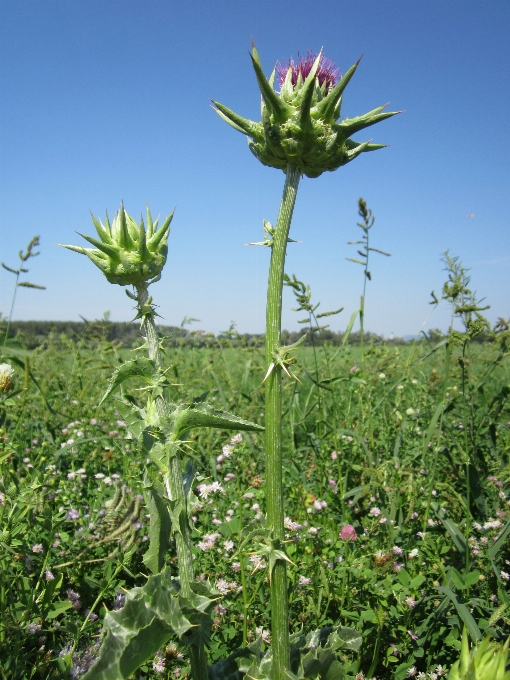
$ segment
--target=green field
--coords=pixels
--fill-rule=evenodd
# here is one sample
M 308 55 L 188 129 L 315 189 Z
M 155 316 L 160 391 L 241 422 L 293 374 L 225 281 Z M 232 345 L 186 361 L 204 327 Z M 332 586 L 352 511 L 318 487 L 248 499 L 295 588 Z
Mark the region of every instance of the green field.
M 463 626 L 475 642 L 488 633 L 501 641 L 510 634 L 508 585 L 510 578 L 510 453 L 509 362 L 503 332 L 491 342 L 460 345 L 423 339 L 416 343 L 390 347 L 382 343 L 365 345 L 363 361 L 360 346 L 323 346 L 300 349 L 293 370 L 300 382 L 285 378 L 283 410 L 285 510 L 287 516 L 291 622 L 292 632 L 339 624 L 356 628 L 364 636 L 360 651 L 345 658 L 348 677 L 405 678 L 412 667 L 423 673 L 449 667 L 458 657 Z M 158 478 L 154 465 L 130 439 L 113 398 L 98 407 L 111 373 L 129 356 L 124 348 L 105 339 L 52 334 L 35 350 L 25 351 L 14 343 L 8 351 L 16 371 L 12 391 L 4 394 L 0 415 L 1 504 L 0 677 L 8 679 L 78 677 L 97 654 L 102 619 L 107 610 L 121 606 L 123 589 L 145 584 L 147 570 L 141 558 L 148 548 L 148 514 L 143 495 L 143 474 Z M 232 432 L 197 429 L 188 437 L 185 455 L 205 482 L 219 481 L 222 490 L 200 499 L 193 516 L 196 573 L 223 594 L 215 609 L 209 656 L 212 662 L 253 639 L 257 630 L 268 643 L 268 564 L 255 545 L 240 546 L 242 528 L 265 510 L 264 441 L 260 435 L 245 433 L 231 445 Z M 177 346 L 169 338 L 165 358 L 169 402 L 188 402 L 207 391 L 209 403 L 264 425 L 264 356 L 261 348 L 210 340 L 209 347 Z M 188 663 L 171 640 L 154 662 L 145 666 L 133 677 L 185 677 Z M 142 383 L 130 382 L 122 394 L 143 402 Z M 171 548 L 167 555 L 170 565 L 176 558 Z

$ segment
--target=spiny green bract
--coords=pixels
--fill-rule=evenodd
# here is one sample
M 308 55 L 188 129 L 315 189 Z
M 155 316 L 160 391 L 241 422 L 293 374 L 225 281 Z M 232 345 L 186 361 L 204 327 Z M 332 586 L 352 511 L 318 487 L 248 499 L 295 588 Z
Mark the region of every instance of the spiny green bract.
M 92 215 L 92 219 L 100 240 L 81 234 L 79 234 L 96 248 L 85 248 L 81 246 L 63 245 L 64 247 L 87 256 L 103 273 L 109 282 L 124 286 L 151 283 L 159 279 L 166 261 L 168 248 L 167 243 L 173 212 L 158 230 L 158 219 L 154 223 L 148 206 L 147 207 L 147 229 L 142 218 L 139 224 L 127 213 L 123 205 L 111 223 L 106 213 L 105 225 Z
M 250 137 L 249 146 L 254 155 L 265 165 L 286 170 L 287 165 L 294 165 L 309 177 L 316 177 L 328 170 L 332 171 L 346 164 L 363 152 L 382 148 L 386 145 L 357 142 L 349 138 L 351 134 L 396 114 L 398 112 L 382 112 L 384 105 L 361 116 L 339 121 L 343 91 L 357 68 L 359 61 L 351 67 L 335 86 L 329 89 L 326 80 L 320 83 L 317 74 L 323 54 L 318 55 L 308 76 L 304 80 L 300 72 L 294 86 L 292 82 L 292 68 L 289 68 L 279 94 L 274 89 L 275 69 L 268 80 L 264 74 L 257 50 L 253 45 L 251 56 L 259 87 L 262 94 L 262 120 L 258 123 L 242 117 L 214 100 L 217 113 L 234 128 Z

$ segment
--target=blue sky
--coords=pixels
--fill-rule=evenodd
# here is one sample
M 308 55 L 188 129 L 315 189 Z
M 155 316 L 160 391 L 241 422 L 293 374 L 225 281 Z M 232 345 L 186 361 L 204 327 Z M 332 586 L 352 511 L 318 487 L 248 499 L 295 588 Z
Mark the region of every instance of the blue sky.
M 61 319 L 98 318 L 108 309 L 114 321 L 133 318 L 132 304 L 119 286 L 111 286 L 86 258 L 57 247 L 57 243 L 81 243 L 75 232 L 94 234 L 89 209 L 97 216 L 115 212 L 123 199 L 129 213 L 139 216 L 148 200 L 153 212 L 165 216 L 177 207 L 169 243 L 169 258 L 161 281 L 152 291 L 166 324 L 179 325 L 185 315 L 201 319 L 195 326 L 217 333 L 235 321 L 240 332 L 263 332 L 269 251 L 242 245 L 261 238 L 263 218 L 275 222 L 284 179 L 283 172 L 262 166 L 249 152 L 244 136 L 224 124 L 210 108 L 211 97 L 250 118 L 259 118 L 259 94 L 248 54 L 252 35 L 268 75 L 276 61 L 322 48 L 344 73 L 363 53 L 362 61 L 344 96 L 343 114 L 352 118 L 388 101 L 391 109 L 406 112 L 356 135 L 391 145 L 387 149 L 364 155 L 340 170 L 301 182 L 291 235 L 303 243 L 290 245 L 286 270 L 309 284 L 322 309 L 346 308 L 330 325 L 343 330 L 362 293 L 362 269 L 344 259 L 354 254 L 346 242 L 357 238 L 357 200 L 362 195 L 376 216 L 371 243 L 393 254 L 391 258 L 373 257 L 367 297 L 366 328 L 382 334 L 416 334 L 430 312 L 430 290 L 440 291 L 444 278 L 440 254 L 447 248 L 471 268 L 473 288 L 490 303 L 489 318 L 510 317 L 509 66 L 510 3 L 443 0 L 345 0 L 331 3 L 281 2 L 114 0 L 2 0 L 0 34 L 2 105 L 0 112 L 1 175 L 0 260 L 15 267 L 18 251 L 36 234 L 41 235 L 41 255 L 30 262 L 29 280 L 47 287 L 46 291 L 19 290 L 13 319 Z M 13 279 L 5 270 L 0 271 L 0 312 L 8 315 Z M 297 329 L 292 295 L 285 291 L 283 327 Z M 442 304 L 426 326 L 447 328 L 449 309 Z

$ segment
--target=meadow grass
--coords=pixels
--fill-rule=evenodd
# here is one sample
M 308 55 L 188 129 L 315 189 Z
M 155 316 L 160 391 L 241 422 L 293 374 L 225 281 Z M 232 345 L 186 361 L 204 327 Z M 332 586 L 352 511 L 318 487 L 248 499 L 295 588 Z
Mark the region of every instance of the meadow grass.
M 474 642 L 487 633 L 502 641 L 510 632 L 508 613 L 510 444 L 509 363 L 497 342 L 472 344 L 467 365 L 461 350 L 424 341 L 405 346 L 365 345 L 362 371 L 360 347 L 300 347 L 294 371 L 301 381 L 283 381 L 283 451 L 287 553 L 294 564 L 288 568 L 291 632 L 339 624 L 356 628 L 364 637 L 359 653 L 345 656 L 349 676 L 405 679 L 410 668 L 432 673 L 437 666 L 448 668 L 457 657 L 464 625 Z M 101 623 L 106 610 L 122 606 L 123 589 L 144 584 L 147 571 L 141 559 L 147 548 L 148 517 L 143 498 L 143 469 L 154 467 L 129 438 L 113 401 L 98 407 L 108 377 L 126 358 L 125 350 L 100 339 L 51 336 L 29 356 L 33 379 L 24 390 L 7 395 L 2 405 L 1 500 L 0 672 L 4 678 L 78 677 L 97 655 Z M 253 640 L 256 630 L 268 645 L 270 627 L 267 562 L 254 546 L 242 546 L 240 530 L 265 510 L 264 444 L 259 434 L 243 433 L 242 438 L 218 429 L 192 431 L 189 437 L 189 457 L 205 481 L 218 481 L 223 491 L 203 497 L 193 519 L 195 571 L 201 579 L 209 579 L 223 596 L 215 607 L 210 662 Z M 166 392 L 170 403 L 186 402 L 207 390 L 212 404 L 264 425 L 264 350 L 254 347 L 234 347 L 223 341 L 206 348 L 168 348 L 163 361 L 173 384 Z M 135 677 L 183 677 L 190 669 L 173 642 Z M 140 399 L 135 383 L 123 392 Z M 175 548 L 171 547 L 167 559 L 176 562 Z M 19 369 L 16 386 L 25 384 Z

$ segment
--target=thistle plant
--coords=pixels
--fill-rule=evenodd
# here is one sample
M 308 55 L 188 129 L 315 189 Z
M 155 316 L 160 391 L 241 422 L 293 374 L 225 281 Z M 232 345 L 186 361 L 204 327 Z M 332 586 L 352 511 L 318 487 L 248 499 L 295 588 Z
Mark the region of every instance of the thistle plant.
M 145 499 L 150 515 L 150 545 L 143 561 L 152 574 L 145 585 L 127 593 L 125 607 L 105 615 L 104 627 L 107 632 L 97 661 L 86 674 L 87 680 L 119 680 L 127 678 L 158 651 L 174 632 L 188 648 L 193 680 L 205 680 L 209 677 L 206 650 L 213 622 L 209 614 L 219 594 L 210 585 L 195 581 L 191 540 L 191 516 L 195 504 L 193 491 L 195 472 L 189 462 L 183 475 L 181 455 L 186 449 L 186 432 L 197 427 L 259 431 L 264 428 L 226 412 L 210 408 L 203 395 L 190 404 L 170 404 L 165 394 L 169 383 L 162 365 L 162 348 L 155 324 L 156 310 L 147 290 L 150 284 L 160 279 L 167 255 L 167 242 L 173 212 L 159 228 L 147 207 L 147 228 L 142 220 L 138 224 L 122 207 L 111 224 L 107 216 L 105 225 L 92 217 L 99 239 L 84 237 L 95 249 L 64 245 L 69 249 L 87 256 L 103 273 L 109 282 L 133 288 L 126 293 L 135 303 L 143 332 L 148 356 L 125 362 L 113 375 L 101 403 L 129 378 L 137 378 L 143 382 L 147 398 L 145 407 L 139 407 L 135 399 L 118 401 L 117 408 L 128 425 L 130 436 L 151 460 L 156 470 L 161 473 L 163 483 L 152 479 L 147 470 L 144 477 Z M 165 562 L 165 554 L 172 538 L 175 542 L 178 561 L 178 579 L 174 578 Z
M 384 105 L 358 117 L 340 120 L 343 92 L 358 67 L 359 61 L 340 78 L 334 64 L 321 53 L 276 66 L 269 78 L 265 76 L 257 50 L 252 46 L 251 58 L 261 96 L 261 121 L 255 122 L 241 116 L 218 102 L 213 102 L 219 116 L 235 129 L 247 136 L 250 151 L 265 165 L 283 170 L 286 177 L 280 208 L 275 228 L 265 225 L 266 236 L 262 244 L 271 248 L 266 313 L 266 391 L 265 395 L 267 512 L 268 527 L 274 551 L 284 556 L 284 506 L 282 476 L 282 374 L 292 362 L 290 348 L 281 347 L 281 316 L 286 248 L 300 179 L 303 174 L 312 178 L 346 165 L 362 153 L 379 149 L 385 145 L 354 141 L 352 134 L 392 116 L 396 112 L 383 112 Z M 290 672 L 290 647 L 286 560 L 281 557 L 274 561 L 271 575 L 272 677 L 280 679 Z M 274 89 L 276 77 L 280 86 L 279 92 Z

